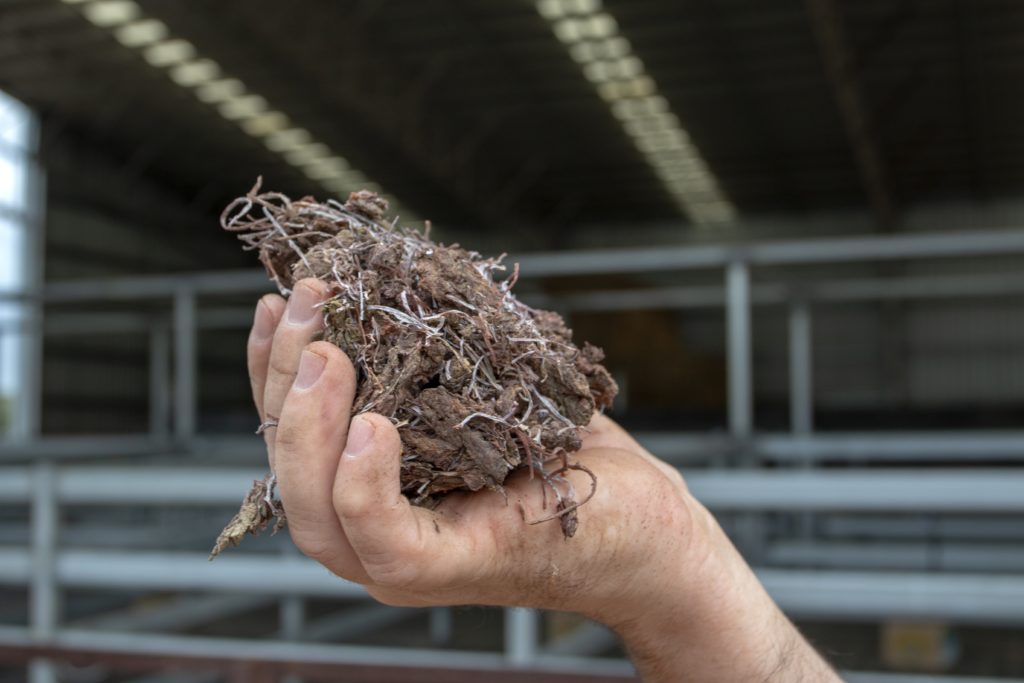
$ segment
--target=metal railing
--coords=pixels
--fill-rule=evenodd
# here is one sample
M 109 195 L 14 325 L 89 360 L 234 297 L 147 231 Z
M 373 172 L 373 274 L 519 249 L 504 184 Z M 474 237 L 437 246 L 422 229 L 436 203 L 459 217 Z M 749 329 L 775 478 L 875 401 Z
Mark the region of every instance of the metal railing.
M 1001 230 L 955 234 L 886 236 L 712 247 L 642 249 L 525 255 L 519 259 L 524 277 L 720 269 L 722 287 L 679 287 L 570 295 L 540 302 L 567 311 L 620 310 L 638 308 L 726 308 L 729 433 L 712 435 L 640 434 L 653 451 L 681 465 L 704 457 L 739 468 L 687 472 L 692 490 L 713 509 L 728 512 L 790 511 L 999 513 L 1016 516 L 1024 512 L 1024 469 L 981 470 L 973 468 L 915 470 L 819 469 L 812 466 L 820 460 L 958 461 L 977 456 L 1012 463 L 1024 460 L 1024 431 L 935 433 L 815 433 L 813 415 L 811 324 L 813 307 L 822 302 L 1005 296 L 1024 294 L 1024 279 L 1015 273 L 899 278 L 862 278 L 800 286 L 751 280 L 753 266 L 1024 255 L 1024 230 Z M 0 549 L 0 583 L 31 586 L 29 629 L 0 629 L 0 642 L 32 642 L 39 646 L 84 642 L 143 650 L 161 646 L 170 651 L 203 651 L 204 639 L 76 633 L 59 625 L 58 597 L 62 588 L 77 587 L 236 591 L 277 595 L 358 597 L 363 591 L 290 555 L 234 555 L 212 564 L 192 553 L 67 550 L 58 545 L 60 510 L 63 505 L 228 505 L 237 502 L 238 484 L 258 474 L 242 467 L 207 469 L 196 478 L 193 459 L 181 458 L 182 467 L 161 469 L 126 465 L 77 466 L 64 461 L 113 455 L 210 453 L 237 450 L 239 441 L 197 434 L 197 409 L 200 390 L 198 329 L 246 327 L 251 309 L 202 308 L 202 296 L 270 291 L 261 272 L 247 271 L 54 283 L 26 299 L 34 305 L 120 301 L 163 301 L 171 306 L 169 320 L 142 313 L 55 313 L 44 320 L 42 334 L 149 332 L 150 431 L 144 434 L 74 438 L 42 438 L 0 445 L 0 504 L 29 504 L 33 513 L 30 547 Z M 762 568 L 761 579 L 783 607 L 796 616 L 871 619 L 890 617 L 938 618 L 1000 624 L 1024 624 L 1024 578 L 966 573 L 817 571 Z M 757 433 L 753 403 L 752 306 L 785 305 L 789 316 L 791 431 L 786 434 Z M 626 664 L 599 664 L 583 659 L 551 654 L 539 640 L 536 614 L 523 609 L 507 612 L 505 654 L 486 661 L 536 669 L 629 672 Z M 349 662 L 403 657 L 414 662 L 420 654 L 338 648 L 333 656 Z M 470 665 L 478 655 L 447 653 L 442 658 L 449 666 Z M 774 471 L 756 468 L 758 461 L 804 467 Z M 789 546 L 789 557 L 812 554 L 807 547 Z

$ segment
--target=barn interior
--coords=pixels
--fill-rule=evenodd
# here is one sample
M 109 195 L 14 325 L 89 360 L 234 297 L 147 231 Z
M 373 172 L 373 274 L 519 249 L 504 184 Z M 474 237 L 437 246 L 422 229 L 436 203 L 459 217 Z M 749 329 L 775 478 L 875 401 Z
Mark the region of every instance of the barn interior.
M 256 184 L 292 197 L 339 198 L 362 188 L 382 193 L 403 226 L 431 225 L 432 237 L 520 264 L 516 293 L 525 303 L 562 312 L 578 338 L 602 346 L 621 392 L 609 414 L 683 474 L 694 494 L 712 510 L 780 606 L 850 682 L 891 683 L 1024 681 L 1024 274 L 1024 99 L 1019 92 L 1024 5 L 1004 0 L 488 0 L 300 0 L 0 0 L 0 682 L 459 680 L 470 672 L 487 680 L 627 680 L 635 674 L 613 633 L 571 614 L 471 606 L 423 609 L 385 607 L 299 555 L 285 534 L 255 538 L 215 563 L 207 563 L 208 547 L 266 461 L 246 372 L 245 345 L 257 297 L 273 288 L 255 257 L 219 226 L 222 210 Z

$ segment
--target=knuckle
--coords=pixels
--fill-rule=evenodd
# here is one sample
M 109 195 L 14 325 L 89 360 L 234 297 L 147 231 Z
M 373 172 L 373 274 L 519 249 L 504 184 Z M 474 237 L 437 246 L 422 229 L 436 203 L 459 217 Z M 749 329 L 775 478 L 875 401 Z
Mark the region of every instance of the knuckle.
M 390 589 L 408 589 L 417 583 L 419 576 L 419 570 L 415 563 L 409 561 L 401 556 L 381 557 L 377 561 L 361 556 L 361 560 L 372 583 L 377 586 Z
M 341 487 L 337 487 L 332 494 L 332 501 L 336 512 L 340 517 L 351 520 L 358 520 L 366 518 L 370 516 L 372 507 L 370 499 L 366 497 L 353 495 L 351 491 L 347 491 Z
M 310 558 L 325 565 L 329 565 L 335 554 L 333 548 L 327 543 L 314 534 L 306 533 L 293 529 L 291 534 L 293 542 L 298 549 L 305 555 Z
M 287 451 L 293 451 L 300 447 L 304 442 L 304 430 L 296 426 L 287 424 L 277 426 L 274 443 L 276 449 Z
M 688 487 L 684 478 L 680 472 L 673 467 L 669 466 L 667 468 L 667 475 L 673 486 L 684 492 L 688 491 Z
M 295 361 L 298 356 L 286 358 L 281 352 L 275 353 L 272 352 L 269 359 L 268 366 L 271 376 L 275 375 L 279 377 L 289 378 L 293 377 L 296 371 Z

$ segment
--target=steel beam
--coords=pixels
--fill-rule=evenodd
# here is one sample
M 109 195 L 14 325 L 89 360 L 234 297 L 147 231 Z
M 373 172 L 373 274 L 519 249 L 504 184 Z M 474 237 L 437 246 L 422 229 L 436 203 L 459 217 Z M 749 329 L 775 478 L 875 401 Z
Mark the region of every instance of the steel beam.
M 847 41 L 840 5 L 834 0 L 806 0 L 805 4 L 810 16 L 812 30 L 820 52 L 829 84 L 861 175 L 861 179 L 870 205 L 881 229 L 887 231 L 894 227 L 894 205 L 881 150 L 868 107 L 865 102 L 856 68 L 856 58 Z
M 1024 512 L 1024 469 L 953 469 L 949 470 L 931 469 L 870 469 L 866 470 L 793 470 L 689 472 L 686 480 L 695 497 L 710 508 L 720 510 L 897 511 L 908 512 L 936 511 L 949 512 Z
M 39 459 L 66 460 L 142 455 L 182 455 L 181 451 L 172 451 L 165 440 L 156 439 L 148 434 L 126 434 L 105 436 L 86 435 L 66 436 L 48 436 L 37 439 L 29 443 L 19 444 L 0 443 L 0 463 L 7 463 L 31 461 Z M 0 480 L 0 492 L 4 484 Z
M 43 339 L 40 331 L 43 318 L 42 303 L 38 296 L 44 292 L 45 238 L 46 179 L 37 155 L 39 136 L 39 121 L 31 116 L 26 121 L 27 131 L 24 155 L 25 201 L 25 223 L 21 226 L 24 244 L 20 259 L 23 268 L 21 290 L 13 295 L 22 302 L 21 322 L 25 325 L 24 333 L 15 337 L 13 343 L 18 346 L 17 383 L 18 400 L 12 402 L 9 435 L 16 441 L 26 442 L 38 438 L 41 430 L 42 418 Z M 49 676 L 43 675 L 40 681 L 48 680 Z
M 60 586 L 78 588 L 115 588 L 119 590 L 180 590 L 217 591 L 266 595 L 299 595 L 344 598 L 366 598 L 365 589 L 331 574 L 320 565 L 307 559 L 239 553 L 210 562 L 204 553 L 145 552 L 78 550 L 64 550 L 56 554 L 55 577 Z M 0 548 L 0 583 L 16 585 L 25 583 L 36 577 L 30 561 L 26 567 L 26 550 Z
M 753 429 L 752 337 L 751 326 L 750 277 L 748 265 L 740 260 L 729 264 L 726 270 L 726 285 L 727 301 L 726 314 L 727 330 L 728 410 L 730 434 L 740 440 L 747 438 Z
M 925 259 L 974 256 L 1000 256 L 1024 254 L 1024 231 L 1017 229 L 995 229 L 962 232 L 836 237 L 811 240 L 784 240 L 736 245 L 657 247 L 622 249 L 601 249 L 522 254 L 513 259 L 521 263 L 523 278 L 570 275 L 624 273 L 720 268 L 735 260 L 743 260 L 754 266 Z M 264 272 L 257 270 L 197 272 L 186 275 L 142 276 L 49 283 L 43 290 L 43 300 L 52 303 L 169 298 L 184 284 L 199 294 L 255 293 L 270 291 L 271 286 Z M 18 293 L 1 293 L 1 300 L 23 300 L 24 296 Z
M 437 647 L 442 647 L 450 644 L 453 634 L 454 621 L 452 608 L 448 607 L 435 607 L 429 609 L 429 618 L 428 631 L 431 644 Z
M 810 307 L 806 301 L 798 301 L 791 304 L 789 310 L 789 382 L 790 404 L 790 427 L 793 434 L 806 435 L 813 431 L 813 356 Z
M 170 331 L 165 323 L 152 324 L 149 333 L 149 375 L 148 379 L 149 399 L 149 432 L 152 438 L 159 441 L 166 441 L 170 435 L 172 413 L 170 401 L 171 395 L 171 364 Z
M 614 646 L 618 641 L 616 635 L 607 627 L 598 623 L 588 621 L 551 642 L 544 648 L 544 652 L 557 655 L 597 656 Z
M 755 572 L 776 602 L 789 614 L 797 618 L 817 618 L 863 620 L 871 621 L 886 618 L 948 620 L 963 623 L 1014 625 L 1024 624 L 1024 580 L 1019 575 L 833 571 L 761 569 Z
M 1015 462 L 1024 460 L 1024 431 L 1007 430 L 1001 431 L 900 432 L 892 433 L 877 432 L 819 433 L 810 436 L 769 434 L 759 435 L 751 446 L 763 460 L 779 462 L 799 462 L 807 460 L 908 461 L 940 462 L 947 461 L 1004 461 Z
M 975 623 L 1024 623 L 1024 579 L 1017 574 L 950 574 L 762 569 L 757 572 L 771 594 L 785 611 L 803 617 L 882 618 L 886 617 L 947 619 Z M 201 553 L 141 553 L 68 550 L 57 553 L 55 578 L 61 587 L 160 590 L 196 590 L 275 595 L 285 594 L 345 598 L 366 597 L 364 589 L 334 576 L 309 559 L 287 559 L 268 555 L 223 557 L 211 564 Z M 539 661 L 540 656 L 536 650 L 536 622 L 532 619 L 511 617 L 506 634 L 508 662 L 520 666 Z M 0 583 L 23 584 L 34 578 L 31 557 L 25 550 L 0 550 Z M 518 612 L 529 617 L 534 613 Z
M 774 565 L 856 569 L 901 569 L 925 571 L 967 571 L 1024 573 L 1024 550 L 1015 544 L 971 543 L 941 541 L 932 539 L 927 541 L 901 541 L 841 542 L 814 540 L 779 540 L 768 545 L 763 556 L 767 563 Z
M 689 471 L 686 476 L 691 490 L 706 504 L 720 509 L 745 510 L 767 509 L 840 511 L 844 510 L 982 512 L 1024 512 L 1024 469 L 892 469 L 716 471 Z M 55 477 L 59 502 L 82 505 L 234 505 L 247 482 L 264 476 L 262 469 L 77 466 L 58 469 Z M 0 481 L 0 502 L 28 502 L 30 487 L 26 469 L 8 467 Z
M 37 642 L 45 642 L 53 637 L 57 630 L 60 612 L 59 600 L 60 596 L 57 564 L 59 520 L 55 481 L 55 468 L 51 462 L 39 462 L 33 467 L 31 529 L 32 533 L 29 620 L 32 636 Z M 57 677 L 54 662 L 44 659 L 34 659 L 29 666 L 29 683 L 56 683 Z
M 198 294 L 224 294 L 248 292 L 256 293 L 270 291 L 272 287 L 264 271 L 252 269 L 244 270 L 195 272 L 184 275 L 139 276 L 49 283 L 43 290 L 45 301 L 55 303 L 67 303 L 87 301 L 132 300 L 162 298 L 170 298 L 185 285 Z
M 857 672 L 845 671 L 841 673 L 845 683 L 1024 683 L 1024 679 L 1017 679 L 948 675 L 930 674 L 912 674 L 888 672 Z
M 923 538 L 968 540 L 972 542 L 991 541 L 1024 542 L 1024 527 L 1018 518 L 991 515 L 960 517 L 926 515 L 869 517 L 839 514 L 826 516 L 818 521 L 818 531 L 824 538 L 862 538 L 911 540 Z
M 181 286 L 175 291 L 173 313 L 174 327 L 174 436 L 179 443 L 184 444 L 190 440 L 196 431 L 198 395 L 198 374 L 196 308 L 196 291 L 186 286 Z
M 525 254 L 518 257 L 524 277 L 648 272 L 716 268 L 738 259 L 746 261 L 752 265 L 786 265 L 915 259 L 1018 254 L 1024 253 L 1024 231 L 1009 229 L 951 233 L 928 233 L 825 238 L 812 240 L 784 240 L 728 246 L 657 247 L 580 250 L 561 252 Z
M 535 610 L 518 607 L 509 607 L 504 609 L 504 651 L 506 660 L 511 667 L 527 667 L 533 665 L 537 657 L 539 630 L 539 613 Z
M 438 673 L 446 672 L 449 680 L 474 680 L 509 681 L 506 659 L 500 653 L 438 650 L 352 645 L 330 645 L 259 640 L 169 635 L 106 633 L 76 629 L 61 629 L 48 646 L 81 653 L 120 653 L 172 658 L 281 663 L 295 663 L 303 665 L 355 665 L 408 668 L 407 680 L 427 681 L 427 677 L 413 678 L 417 669 L 441 669 L 432 673 L 431 680 L 437 680 Z M 633 678 L 634 668 L 624 660 L 594 660 L 585 658 L 539 655 L 530 669 L 538 683 L 550 680 L 547 675 L 561 674 L 578 676 L 580 681 Z M 0 645 L 28 653 L 36 645 L 24 628 L 0 626 Z M 467 678 L 459 672 L 470 672 L 478 678 Z

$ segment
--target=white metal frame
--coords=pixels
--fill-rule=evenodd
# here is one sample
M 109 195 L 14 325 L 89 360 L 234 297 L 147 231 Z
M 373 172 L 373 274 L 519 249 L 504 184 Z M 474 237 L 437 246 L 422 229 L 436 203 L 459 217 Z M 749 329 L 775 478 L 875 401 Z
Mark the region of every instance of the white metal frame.
M 694 492 L 718 510 L 944 511 L 1022 513 L 1023 469 L 915 472 L 808 469 L 820 459 L 955 459 L 977 455 L 1014 462 L 1024 460 L 1024 432 L 936 434 L 815 434 L 813 423 L 811 324 L 814 302 L 1021 294 L 1024 280 L 1014 274 L 828 282 L 795 292 L 782 285 L 752 283 L 752 266 L 1024 254 L 1024 230 L 996 230 L 954 234 L 882 236 L 728 246 L 530 254 L 520 259 L 524 276 L 721 269 L 723 288 L 686 288 L 568 297 L 554 303 L 566 310 L 613 310 L 635 307 L 726 307 L 729 386 L 729 435 L 698 436 L 655 434 L 643 436 L 654 451 L 681 462 L 718 451 L 741 469 L 687 473 Z M 137 588 L 274 590 L 296 585 L 306 595 L 358 595 L 362 592 L 294 556 L 229 556 L 212 565 L 191 555 L 68 551 L 59 549 L 59 509 L 62 504 L 202 504 L 235 502 L 238 484 L 256 473 L 232 468 L 205 471 L 201 478 L 185 468 L 195 461 L 183 456 L 185 467 L 167 470 L 124 466 L 82 467 L 58 464 L 62 460 L 118 454 L 217 451 L 217 442 L 196 432 L 198 328 L 248 325 L 249 311 L 201 309 L 198 298 L 210 294 L 263 292 L 270 289 L 262 272 L 248 271 L 47 284 L 27 296 L 31 304 L 160 299 L 172 302 L 172 318 L 164 323 L 136 315 L 63 315 L 25 329 L 50 333 L 149 329 L 153 407 L 150 434 L 76 439 L 37 439 L 1 449 L 0 503 L 31 503 L 33 515 L 31 548 L 0 551 L 0 582 L 32 585 L 30 631 L 0 630 L 0 640 L 29 637 L 35 642 L 100 641 L 109 636 L 76 633 L 58 625 L 58 597 L 62 586 L 119 586 L 135 571 Z M 767 570 L 760 572 L 769 590 L 792 614 L 860 618 L 907 616 L 1018 624 L 1024 622 L 1024 581 L 1018 577 Z M 786 435 L 757 433 L 753 408 L 751 307 L 766 304 L 788 305 L 791 352 L 792 432 Z M 555 666 L 539 642 L 537 614 L 523 610 L 508 611 L 504 664 L 528 667 Z M 773 472 L 747 468 L 759 459 L 804 467 Z M 146 643 L 172 649 L 186 646 L 181 637 L 155 636 Z M 445 652 L 443 662 L 456 667 L 476 656 Z M 332 656 L 344 657 L 355 650 L 340 648 Z M 438 615 L 438 632 L 444 632 L 444 618 Z M 173 387 L 173 405 L 163 401 Z M 188 639 L 187 648 L 206 647 Z

